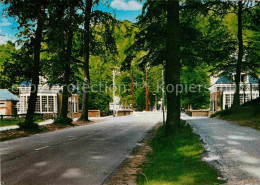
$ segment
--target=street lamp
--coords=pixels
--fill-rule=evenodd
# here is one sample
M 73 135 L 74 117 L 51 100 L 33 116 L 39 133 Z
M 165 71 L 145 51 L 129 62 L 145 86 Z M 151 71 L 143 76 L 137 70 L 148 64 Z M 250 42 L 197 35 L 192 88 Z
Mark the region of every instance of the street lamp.
M 156 93 L 153 93 L 153 95 L 155 98 L 155 105 L 154 103 L 155 108 L 154 108 L 156 112 L 157 110 L 157 98 Z
M 120 74 L 120 72 L 116 72 L 113 68 L 113 115 L 115 118 L 115 89 L 116 91 L 115 86 L 115 76 L 118 74 Z

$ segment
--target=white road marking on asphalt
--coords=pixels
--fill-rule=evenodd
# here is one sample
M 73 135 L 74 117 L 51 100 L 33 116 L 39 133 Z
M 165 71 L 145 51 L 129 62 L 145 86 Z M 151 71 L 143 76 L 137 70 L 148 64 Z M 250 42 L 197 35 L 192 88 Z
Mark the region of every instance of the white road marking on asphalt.
M 45 146 L 40 148 L 35 149 L 35 151 L 37 151 L 47 148 L 51 147 L 49 146 Z
M 77 138 L 75 137 L 71 138 L 70 137 L 69 141 L 74 140 Z

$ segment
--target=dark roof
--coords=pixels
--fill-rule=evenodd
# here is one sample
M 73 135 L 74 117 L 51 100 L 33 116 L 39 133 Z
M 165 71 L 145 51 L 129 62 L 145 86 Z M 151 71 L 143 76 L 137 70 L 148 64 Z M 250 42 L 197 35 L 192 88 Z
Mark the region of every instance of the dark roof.
M 254 77 L 249 76 L 249 83 L 258 83 L 258 79 L 252 78 Z
M 225 77 L 220 77 L 216 82 L 216 84 L 232 84 L 232 81 L 230 80 Z
M 30 87 L 32 82 L 31 80 L 29 81 L 24 81 L 19 85 L 22 87 Z
M 28 81 L 23 81 L 20 85 L 20 87 L 31 87 L 32 81 L 32 80 Z M 55 84 L 52 86 L 61 86 L 59 84 Z M 49 86 L 50 86 L 50 83 L 46 84 Z
M 216 84 L 232 84 L 232 80 L 228 79 L 225 77 L 220 77 L 216 82 Z M 256 79 L 251 76 L 249 76 L 249 83 L 258 83 L 258 79 Z
M 0 89 L 0 101 L 19 101 L 18 97 L 13 94 L 6 89 Z

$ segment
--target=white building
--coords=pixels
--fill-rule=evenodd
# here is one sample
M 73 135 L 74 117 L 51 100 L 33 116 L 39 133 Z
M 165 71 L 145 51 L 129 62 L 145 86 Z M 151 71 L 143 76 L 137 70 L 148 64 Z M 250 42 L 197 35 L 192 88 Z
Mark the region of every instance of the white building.
M 59 113 L 61 109 L 62 96 L 61 91 L 62 91 L 62 87 L 58 85 L 55 85 L 51 87 L 47 84 L 47 79 L 40 77 L 40 80 L 38 88 L 37 99 L 35 113 L 37 113 L 55 115 Z M 27 114 L 29 95 L 30 97 L 31 83 L 32 82 L 30 82 L 25 81 L 20 84 L 19 88 L 19 102 L 17 105 L 18 110 L 18 114 Z M 79 108 L 78 101 L 78 96 L 77 94 L 73 94 L 69 99 L 69 109 L 70 113 L 74 113 L 74 114 L 78 113 Z
M 231 107 L 233 103 L 233 101 L 235 90 L 235 84 L 234 80 L 235 78 L 235 74 L 233 74 L 230 80 L 226 77 L 220 77 L 216 75 L 214 77 L 214 75 L 210 77 L 210 84 L 211 86 L 209 90 L 210 90 L 210 110 L 214 112 L 221 110 L 224 110 Z M 240 104 L 242 104 L 252 99 L 256 99 L 259 95 L 259 85 L 258 80 L 253 78 L 250 75 L 244 74 L 241 75 L 240 88 Z

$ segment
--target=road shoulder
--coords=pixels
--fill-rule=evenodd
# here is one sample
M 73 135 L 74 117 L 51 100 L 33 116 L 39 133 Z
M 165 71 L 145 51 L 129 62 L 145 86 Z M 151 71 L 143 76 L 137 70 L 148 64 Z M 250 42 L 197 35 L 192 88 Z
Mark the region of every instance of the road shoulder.
M 53 124 L 54 123 L 50 124 L 39 125 L 41 129 L 37 130 L 27 131 L 26 130 L 14 129 L 10 130 L 0 131 L 0 140 L 1 142 L 20 138 L 27 137 L 37 134 L 42 134 L 59 130 L 64 129 L 74 128 L 74 127 L 86 125 L 93 124 L 98 122 L 105 121 L 102 119 L 98 119 L 96 120 L 84 122 L 80 121 L 76 121 L 71 125 Z
M 136 181 L 137 175 L 141 173 L 141 164 L 142 164 L 147 160 L 146 155 L 152 151 L 151 146 L 150 148 L 149 144 L 156 134 L 159 128 L 163 124 L 159 123 L 153 128 L 143 140 L 139 143 L 138 144 L 127 158 L 118 166 L 104 182 L 104 185 L 125 184 L 136 184 Z

